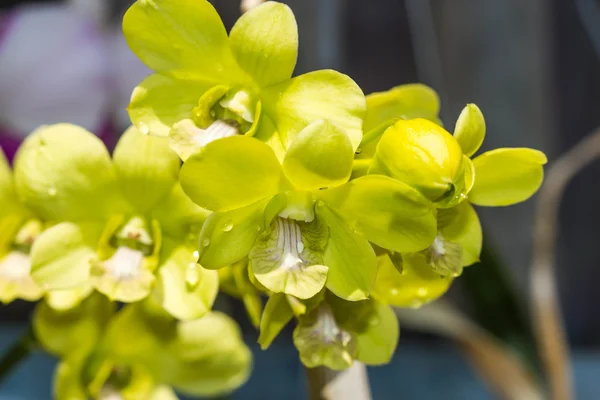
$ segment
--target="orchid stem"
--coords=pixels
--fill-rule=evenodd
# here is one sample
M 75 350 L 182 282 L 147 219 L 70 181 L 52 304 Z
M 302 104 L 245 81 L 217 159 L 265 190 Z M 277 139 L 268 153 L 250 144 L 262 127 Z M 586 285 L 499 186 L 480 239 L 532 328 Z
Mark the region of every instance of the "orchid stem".
M 27 331 L 4 353 L 0 359 L 0 385 L 9 377 L 11 373 L 21 362 L 25 360 L 28 356 L 37 346 L 37 344 L 32 327 L 29 327 Z

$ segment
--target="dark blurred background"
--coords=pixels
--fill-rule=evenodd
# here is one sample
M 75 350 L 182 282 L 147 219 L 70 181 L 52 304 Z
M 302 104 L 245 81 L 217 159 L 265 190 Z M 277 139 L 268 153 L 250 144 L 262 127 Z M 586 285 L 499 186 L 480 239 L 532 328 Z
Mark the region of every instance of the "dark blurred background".
M 322 68 L 335 68 L 353 77 L 367 94 L 404 83 L 423 82 L 437 90 L 442 100 L 442 119 L 450 131 L 462 107 L 470 101 L 479 105 L 485 115 L 488 129 L 483 151 L 499 147 L 533 147 L 545 151 L 551 162 L 600 124 L 600 2 L 596 0 L 366 0 L 289 0 L 300 26 L 300 54 L 296 73 Z M 78 122 L 102 136 L 110 146 L 127 125 L 125 109 L 130 91 L 147 72 L 127 50 L 120 36 L 120 16 L 131 1 L 107 0 L 39 1 L 2 0 L 0 26 L 0 143 L 9 154 L 36 123 L 70 121 L 74 104 L 85 109 L 76 115 L 87 116 Z M 600 252 L 595 252 L 600 240 L 600 214 L 599 165 L 593 165 L 571 183 L 562 207 L 557 278 L 569 339 L 576 351 L 594 356 L 600 344 L 600 319 L 595 308 L 600 300 Z M 485 244 L 500 274 L 485 275 L 486 262 L 467 271 L 472 276 L 456 284 L 449 296 L 479 319 L 501 319 L 517 307 L 527 321 L 529 288 L 528 283 L 532 227 L 536 199 L 508 208 L 478 209 L 485 231 Z M 406 347 L 407 354 L 390 367 L 375 370 L 376 381 L 394 377 L 411 368 L 411 380 L 401 380 L 417 388 L 409 398 L 436 398 L 426 382 L 438 382 L 445 373 L 458 398 L 482 398 L 483 389 L 454 350 L 425 352 L 441 345 L 431 338 L 409 333 L 407 338 L 421 347 Z M 53 35 L 60 35 L 51 24 L 30 22 L 11 40 L 24 8 L 59 3 L 76 11 L 70 20 L 83 26 L 73 31 L 79 40 L 51 44 L 70 54 L 69 63 L 61 62 L 53 53 L 34 54 L 41 39 L 52 42 Z M 293 371 L 300 371 L 288 338 L 279 340 L 278 349 L 259 356 L 255 374 L 269 378 L 262 369 L 289 363 Z M 478 311 L 477 297 L 472 297 L 482 279 L 500 280 L 511 289 L 509 301 L 501 290 L 485 299 L 486 309 Z M 0 307 L 0 325 L 26 320 L 29 315 L 26 303 Z M 238 0 L 213 0 L 229 29 L 240 14 Z M 78 59 L 94 45 L 99 51 L 89 56 L 99 61 L 89 65 Z M 398 398 L 377 386 L 375 399 Z M 96 84 L 81 95 L 87 73 Z M 234 305 L 234 311 L 243 320 L 245 314 Z M 253 329 L 245 323 L 249 336 Z

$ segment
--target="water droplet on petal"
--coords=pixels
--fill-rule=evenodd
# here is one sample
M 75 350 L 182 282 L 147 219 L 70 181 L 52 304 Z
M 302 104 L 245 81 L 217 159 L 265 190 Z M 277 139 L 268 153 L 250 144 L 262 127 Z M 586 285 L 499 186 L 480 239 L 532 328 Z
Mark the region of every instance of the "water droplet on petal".
M 373 327 L 374 327 L 380 324 L 380 318 L 376 316 L 369 318 L 369 325 Z
M 195 259 L 198 259 L 199 257 L 199 251 L 194 251 L 193 255 Z
M 206 238 L 202 241 L 202 245 L 205 247 L 208 247 L 210 244 L 210 239 Z
M 299 241 L 296 246 L 297 247 L 297 251 L 298 253 L 302 253 L 304 249 L 304 244 L 300 241 Z
M 422 287 L 417 290 L 417 295 L 421 297 L 423 297 L 427 296 L 428 292 L 428 290 L 426 288 Z
M 144 135 L 148 135 L 150 130 L 149 126 L 145 123 L 140 123 L 139 122 L 138 127 L 139 132 L 143 134 Z
M 398 295 L 399 292 L 398 289 L 394 288 L 393 287 L 390 291 L 391 295 L 395 296 Z
M 198 284 L 200 280 L 200 272 L 197 264 L 194 262 L 195 263 L 190 263 L 186 271 L 185 277 L 186 285 L 188 289 L 189 290 L 193 290 Z
M 48 192 L 49 196 L 53 197 L 56 196 L 57 192 L 57 189 L 53 187 L 52 187 L 48 189 Z
M 259 225 L 258 224 L 256 228 L 257 232 L 260 232 L 262 229 L 263 228 Z
M 224 233 L 225 232 L 230 232 L 232 230 L 233 226 L 234 225 L 230 222 L 226 222 L 223 228 Z

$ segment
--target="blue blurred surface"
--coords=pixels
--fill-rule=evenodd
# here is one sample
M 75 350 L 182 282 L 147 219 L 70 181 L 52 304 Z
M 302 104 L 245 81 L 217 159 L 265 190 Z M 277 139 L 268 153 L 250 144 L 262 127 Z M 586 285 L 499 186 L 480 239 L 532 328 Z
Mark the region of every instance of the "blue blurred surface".
M 486 390 L 484 385 L 452 346 L 444 344 L 425 345 L 427 344 L 402 341 L 392 363 L 383 367 L 371 368 L 369 372 L 374 400 L 410 399 L 483 400 L 495 398 Z M 236 400 L 268 400 L 273 399 L 304 400 L 306 396 L 303 370 L 297 359 L 294 348 L 288 345 L 286 341 L 278 339 L 268 351 L 263 352 L 253 342 L 256 338 L 247 338 L 255 354 L 255 367 L 250 381 L 231 397 Z M 55 361 L 52 357 L 40 353 L 32 356 L 19 367 L 0 389 L 0 400 L 43 400 L 50 399 L 51 382 Z M 600 399 L 600 354 L 578 354 L 575 358 L 575 371 L 578 399 Z M 23 332 L 24 327 L 10 326 L 0 328 L 0 352 L 5 349 Z

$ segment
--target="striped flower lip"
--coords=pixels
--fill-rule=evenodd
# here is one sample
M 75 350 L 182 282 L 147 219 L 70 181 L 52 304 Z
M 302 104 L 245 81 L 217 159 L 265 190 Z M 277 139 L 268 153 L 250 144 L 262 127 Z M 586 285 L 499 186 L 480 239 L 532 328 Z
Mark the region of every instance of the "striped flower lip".
M 320 291 L 324 287 L 327 277 L 328 267 L 323 264 L 323 254 L 328 234 L 326 227 L 315 221 L 307 223 L 289 218 L 276 217 L 272 224 L 270 235 L 259 239 L 249 254 L 252 271 L 259 282 L 272 291 L 278 293 L 286 293 L 302 299 L 310 298 Z

